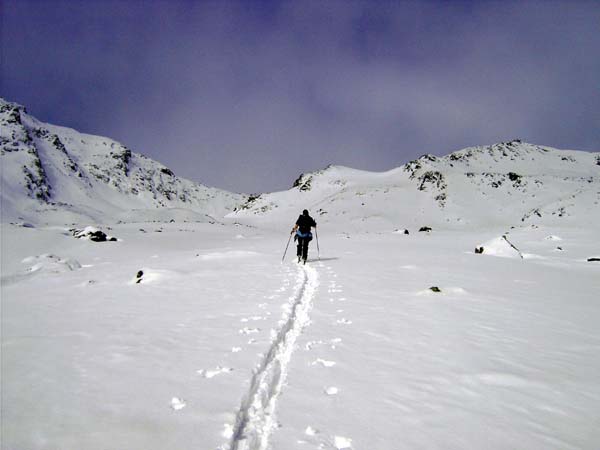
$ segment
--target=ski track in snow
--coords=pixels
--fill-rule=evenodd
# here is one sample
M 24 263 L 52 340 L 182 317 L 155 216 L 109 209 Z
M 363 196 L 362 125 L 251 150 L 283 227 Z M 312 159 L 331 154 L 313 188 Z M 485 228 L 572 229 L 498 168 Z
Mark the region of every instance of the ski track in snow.
M 274 415 L 278 398 L 287 375 L 289 363 L 297 340 L 305 326 L 309 325 L 309 313 L 312 307 L 314 295 L 318 284 L 318 272 L 311 266 L 301 266 L 299 270 L 294 296 L 290 298 L 289 311 L 284 317 L 283 323 L 277 332 L 268 350 L 254 371 L 248 391 L 243 399 L 234 424 L 229 445 L 229 450 L 267 450 L 270 436 L 277 426 Z

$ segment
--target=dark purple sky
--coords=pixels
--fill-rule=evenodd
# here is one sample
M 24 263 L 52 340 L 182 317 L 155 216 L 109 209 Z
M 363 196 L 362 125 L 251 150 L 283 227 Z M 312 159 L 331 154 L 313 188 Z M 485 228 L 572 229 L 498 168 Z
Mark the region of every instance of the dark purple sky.
M 171 167 L 178 175 L 213 186 L 246 193 L 287 189 L 300 172 L 315 170 L 331 163 L 372 170 L 388 170 L 424 153 L 442 155 L 467 146 L 493 143 L 516 138 L 553 147 L 600 151 L 600 1 L 420 1 L 402 2 L 348 1 L 233 2 L 223 1 L 106 1 L 0 0 L 2 55 L 0 97 L 23 104 L 41 120 L 116 139 L 131 148 Z

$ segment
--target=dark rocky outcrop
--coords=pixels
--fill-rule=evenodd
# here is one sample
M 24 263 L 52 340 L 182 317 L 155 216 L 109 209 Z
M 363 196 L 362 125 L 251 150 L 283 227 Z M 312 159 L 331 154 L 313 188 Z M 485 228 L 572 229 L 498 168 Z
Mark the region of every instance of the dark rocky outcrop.
M 82 239 L 86 239 L 90 240 L 94 242 L 105 242 L 109 241 L 112 242 L 116 242 L 117 238 L 109 236 L 107 234 L 100 230 L 89 227 L 83 230 L 79 229 L 71 229 L 69 230 L 75 238 Z
M 131 151 L 125 147 L 123 147 L 118 151 L 114 152 L 110 152 L 110 156 L 117 161 L 114 167 L 118 170 L 122 171 L 126 178 L 129 174 L 129 163 L 131 159 L 132 155 Z
M 6 103 L 0 106 L 0 114 L 5 114 L 5 118 L 4 120 L 7 124 L 11 124 L 22 125 L 21 115 L 21 111 L 22 112 L 26 113 L 26 109 L 21 106 L 13 103 Z
M 444 177 L 442 173 L 438 171 L 427 171 L 417 179 L 421 182 L 420 183 L 418 190 L 422 191 L 427 189 L 427 185 L 429 184 L 439 189 L 444 189 L 446 186 L 444 179 Z
M 521 179 L 521 175 L 519 175 L 514 172 L 509 172 L 508 175 L 508 179 L 509 177 L 510 181 L 517 181 Z
M 88 234 L 89 239 L 94 242 L 105 242 L 108 240 L 107 235 L 103 232 L 99 230 L 95 231 Z
M 245 203 L 238 207 L 234 208 L 234 211 L 249 209 L 253 207 L 255 203 L 256 202 L 261 198 L 261 194 L 250 194 L 247 199 Z
M 313 177 L 311 175 L 307 176 L 306 177 L 303 173 L 293 182 L 293 187 L 298 187 L 300 191 L 308 191 L 311 189 L 311 185 Z
M 47 203 L 50 201 L 52 189 L 50 184 L 44 167 L 37 151 L 34 147 L 30 147 L 28 151 L 32 158 L 32 163 L 29 167 L 24 165 L 22 169 L 25 176 L 26 186 L 29 197 L 34 198 Z

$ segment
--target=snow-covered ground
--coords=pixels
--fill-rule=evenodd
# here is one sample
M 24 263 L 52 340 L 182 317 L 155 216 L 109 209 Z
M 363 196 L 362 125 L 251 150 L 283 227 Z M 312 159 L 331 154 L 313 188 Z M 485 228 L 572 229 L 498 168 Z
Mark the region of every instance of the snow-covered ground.
M 19 105 L 0 99 L 0 143 L 2 388 L 1 447 L 8 450 L 154 450 L 216 449 L 227 450 L 350 449 L 377 450 L 424 449 L 595 449 L 600 447 L 600 266 L 600 253 L 600 153 L 555 149 L 518 140 L 460 150 L 444 157 L 427 155 L 381 174 L 337 166 L 301 175 L 288 191 L 249 196 L 227 192 L 178 178 L 170 169 L 110 139 L 40 122 Z M 308 207 L 319 224 L 320 253 L 315 238 L 307 266 L 295 264 L 293 243 L 283 264 L 281 258 L 296 214 Z
M 67 228 L 2 224 L 2 449 L 160 449 L 431 449 L 595 449 L 600 444 L 600 263 L 586 260 L 600 255 L 598 232 L 589 228 L 522 225 L 501 239 L 506 229 L 450 230 L 437 227 L 430 233 L 346 232 L 340 224 L 319 227 L 320 260 L 313 240 L 307 266 L 295 264 L 293 242 L 283 265 L 281 261 L 291 224 L 276 231 L 234 224 L 182 223 L 129 223 L 100 228 L 117 242 L 98 242 L 75 238 Z M 477 246 L 484 246 L 484 254 L 473 253 Z

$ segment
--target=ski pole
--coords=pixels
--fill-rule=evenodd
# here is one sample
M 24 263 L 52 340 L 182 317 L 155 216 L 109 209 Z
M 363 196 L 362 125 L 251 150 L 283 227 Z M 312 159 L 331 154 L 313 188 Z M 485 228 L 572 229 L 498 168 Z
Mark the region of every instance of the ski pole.
M 289 246 L 290 240 L 291 242 L 292 233 L 290 233 L 290 237 L 289 238 L 285 249 L 284 254 L 282 258 L 282 264 L 283 262 Z
M 318 253 L 318 258 L 320 261 L 320 255 L 319 244 L 317 228 L 315 226 L 315 234 L 317 247 Z

